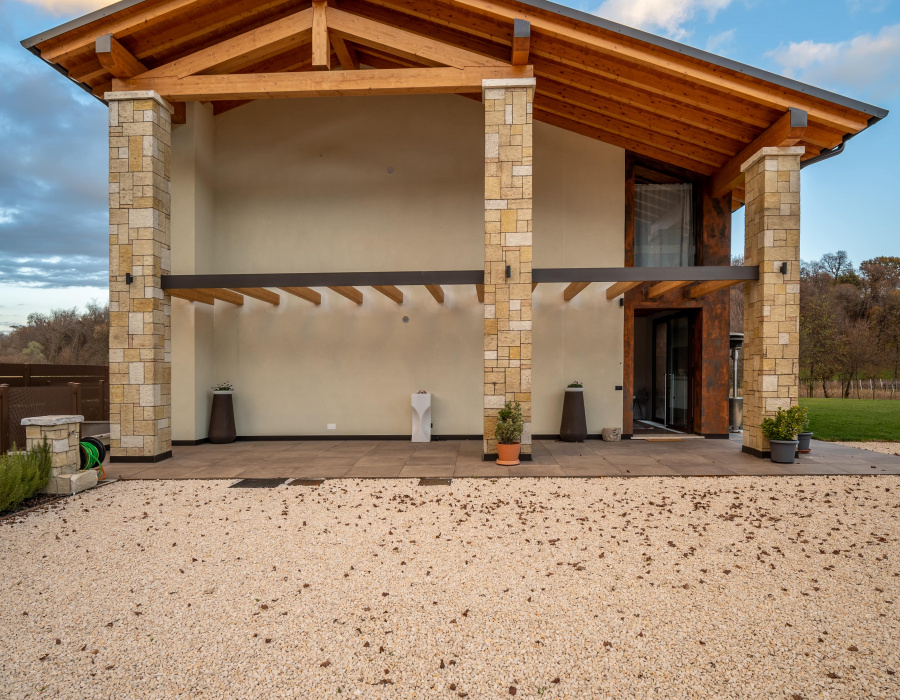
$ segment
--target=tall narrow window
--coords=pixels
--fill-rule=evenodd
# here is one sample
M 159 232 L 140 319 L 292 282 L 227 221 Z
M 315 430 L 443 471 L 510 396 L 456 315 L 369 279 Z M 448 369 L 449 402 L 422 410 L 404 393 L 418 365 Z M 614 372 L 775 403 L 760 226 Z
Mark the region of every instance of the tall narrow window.
M 695 249 L 693 229 L 693 192 L 691 184 L 635 184 L 635 266 L 648 267 L 692 266 L 695 261 Z

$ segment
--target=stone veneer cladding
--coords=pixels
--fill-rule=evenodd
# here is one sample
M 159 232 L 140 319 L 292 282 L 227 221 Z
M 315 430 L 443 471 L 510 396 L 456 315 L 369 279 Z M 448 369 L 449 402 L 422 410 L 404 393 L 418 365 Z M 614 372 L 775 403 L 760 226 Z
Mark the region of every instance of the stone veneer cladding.
M 170 181 L 171 107 L 157 93 L 147 92 L 106 93 L 109 106 L 110 329 L 110 395 L 111 459 L 126 458 L 151 461 L 168 455 L 171 449 L 170 297 L 161 290 L 161 275 L 170 272 Z M 126 284 L 126 273 L 133 275 L 132 284 Z
M 522 455 L 531 454 L 532 298 L 532 108 L 535 82 L 531 79 L 483 81 L 485 125 L 485 235 L 484 342 L 484 454 L 495 455 L 497 450 L 494 434 L 498 412 L 507 401 L 520 401 L 525 424 L 521 450 Z
M 759 281 L 745 285 L 743 403 L 743 449 L 765 457 L 769 451 L 769 443 L 762 435 L 761 424 L 764 419 L 797 403 L 799 394 L 799 325 L 800 161 L 804 147 L 765 148 L 744 163 L 746 196 L 745 229 L 745 265 L 759 265 Z M 787 263 L 787 273 L 782 275 L 780 270 L 782 262 Z

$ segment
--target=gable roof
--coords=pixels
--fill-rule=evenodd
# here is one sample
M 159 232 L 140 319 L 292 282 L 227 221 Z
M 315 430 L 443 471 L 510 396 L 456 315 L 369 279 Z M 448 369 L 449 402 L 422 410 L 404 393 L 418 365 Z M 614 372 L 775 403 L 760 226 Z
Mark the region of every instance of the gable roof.
M 336 0 L 338 9 L 509 63 L 514 18 L 531 22 L 530 62 L 537 80 L 534 109 L 535 118 L 708 176 L 717 173 L 793 108 L 808 112 L 808 125 L 797 143 L 807 148 L 806 160 L 834 148 L 887 115 L 886 110 L 579 11 L 541 0 Z M 23 45 L 98 97 L 111 88 L 113 77 L 97 58 L 95 39 L 109 33 L 149 71 L 290 15 L 309 5 L 307 0 L 124 0 L 23 41 Z M 291 45 L 237 67 L 234 72 L 251 73 L 308 70 L 310 46 Z M 362 63 L 375 68 L 418 67 L 431 64 L 348 41 Z M 214 107 L 218 114 L 244 102 L 218 101 Z

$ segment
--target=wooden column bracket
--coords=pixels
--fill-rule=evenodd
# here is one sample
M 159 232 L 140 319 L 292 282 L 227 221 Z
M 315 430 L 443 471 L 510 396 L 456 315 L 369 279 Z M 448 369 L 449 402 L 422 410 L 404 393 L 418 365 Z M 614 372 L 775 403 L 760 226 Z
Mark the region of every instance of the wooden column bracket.
M 644 283 L 640 281 L 621 281 L 613 284 L 606 290 L 606 296 L 609 301 Z
M 529 61 L 531 30 L 531 26 L 528 21 L 520 19 L 514 19 L 511 59 L 512 65 L 527 65 Z
M 352 286 L 329 286 L 328 288 L 340 295 L 350 300 L 359 305 L 363 304 L 363 295 L 359 290 Z
M 389 285 L 379 285 L 371 287 L 398 304 L 403 304 L 403 292 L 395 286 Z
M 321 305 L 321 294 L 308 287 L 279 287 L 280 290 L 317 305 Z
M 679 281 L 666 281 L 655 284 L 648 291 L 648 299 L 654 299 L 670 291 L 674 290 L 692 283 L 692 280 L 681 280 Z
M 444 293 L 442 287 L 439 285 L 425 285 L 426 288 L 438 303 L 444 303 Z
M 564 290 L 564 301 L 570 301 L 592 283 L 589 282 L 573 282 Z
M 280 305 L 280 295 L 263 288 L 233 288 L 231 290 L 239 293 L 273 305 Z

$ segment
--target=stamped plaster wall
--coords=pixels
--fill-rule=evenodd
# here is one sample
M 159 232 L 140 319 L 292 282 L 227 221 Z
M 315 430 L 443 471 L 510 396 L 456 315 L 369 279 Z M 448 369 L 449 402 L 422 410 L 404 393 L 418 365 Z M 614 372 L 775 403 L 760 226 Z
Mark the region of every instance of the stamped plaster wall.
M 208 255 L 196 258 L 197 272 L 295 272 L 483 269 L 483 111 L 480 103 L 453 95 L 258 101 L 215 117 L 215 164 L 211 179 L 215 206 Z M 409 394 L 423 388 L 432 392 L 435 435 L 480 435 L 482 428 L 482 311 L 473 286 L 444 286 L 445 302 L 439 305 L 423 287 L 403 287 L 404 303 L 400 306 L 369 287 L 361 307 L 325 288 L 320 307 L 280 291 L 281 305 L 274 306 L 246 297 L 244 307 L 216 302 L 209 365 L 214 379 L 233 381 L 239 435 L 396 435 L 410 432 Z M 534 267 L 623 265 L 624 151 L 540 123 L 535 127 Z M 575 377 L 587 384 L 589 432 L 621 423 L 621 394 L 622 310 L 602 293 L 606 285 L 593 285 L 567 305 L 562 300 L 563 285 L 541 285 L 534 295 L 534 433 L 558 432 L 563 385 Z M 175 440 L 204 437 L 198 423 L 178 431 L 185 419 L 178 396 L 186 390 L 173 380 Z M 174 330 L 189 303 L 173 303 L 173 376 L 188 353 L 176 347 Z M 173 156 L 173 191 L 189 176 Z M 181 254 L 173 220 L 173 269 Z

